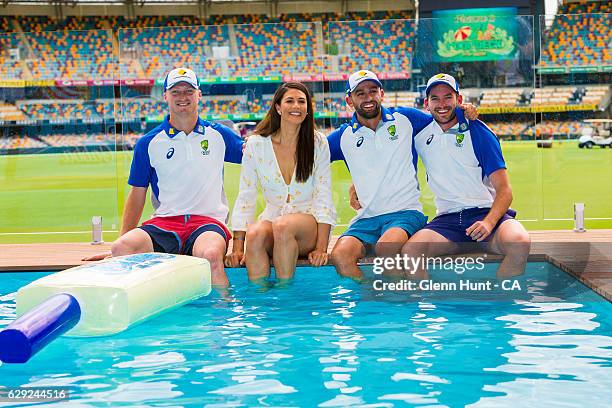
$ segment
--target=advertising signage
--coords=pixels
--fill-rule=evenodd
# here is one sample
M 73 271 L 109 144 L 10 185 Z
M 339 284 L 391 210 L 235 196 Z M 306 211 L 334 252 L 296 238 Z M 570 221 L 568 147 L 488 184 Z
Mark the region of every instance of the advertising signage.
M 517 9 L 513 7 L 505 7 L 501 8 L 486 8 L 433 11 L 433 18 L 434 62 L 454 62 L 513 59 L 516 51 L 516 19 Z

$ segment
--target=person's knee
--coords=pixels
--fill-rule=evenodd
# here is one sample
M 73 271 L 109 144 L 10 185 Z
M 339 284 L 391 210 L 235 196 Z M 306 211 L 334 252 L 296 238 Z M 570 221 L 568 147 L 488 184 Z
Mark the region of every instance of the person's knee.
M 138 247 L 134 245 L 133 240 L 130 240 L 123 236 L 114 241 L 111 246 L 111 252 L 113 257 L 125 255 L 133 254 L 138 252 Z
M 425 230 L 420 230 L 409 238 L 403 245 L 401 249 L 400 253 L 410 256 L 418 256 L 427 255 L 432 239 L 428 236 L 428 232 Z
M 508 255 L 512 255 L 514 253 L 519 254 L 523 254 L 529 252 L 531 245 L 531 240 L 530 236 L 525 229 L 521 227 L 519 228 L 513 228 L 506 231 L 500 238 L 500 243 L 504 253 Z
M 128 253 L 127 250 L 126 246 L 120 238 L 116 240 L 111 244 L 111 253 L 113 257 L 124 255 Z
M 429 244 L 430 243 L 416 240 L 415 241 L 409 240 L 402 247 L 400 252 L 402 255 L 406 255 L 410 257 L 418 257 L 426 255 L 429 253 Z
M 516 233 L 515 241 L 521 244 L 531 245 L 531 239 L 529 234 L 524 230 L 522 230 Z
M 515 247 L 518 254 L 524 255 L 528 254 L 530 250 L 531 246 L 531 239 L 528 233 L 524 230 L 515 232 L 511 238 L 510 245 Z
M 264 242 L 266 238 L 266 229 L 259 225 L 254 225 L 249 227 L 246 233 L 246 242 L 248 242 L 247 248 L 252 247 L 260 247 Z
M 512 228 L 508 228 L 504 233 L 501 238 L 502 238 L 502 242 L 506 243 L 527 244 L 531 244 L 531 239 L 528 233 L 522 226 L 518 225 L 513 225 Z
M 400 253 L 402 249 L 404 243 L 403 241 L 397 242 L 399 241 L 390 241 L 386 242 L 377 242 L 374 249 L 376 256 L 391 256 Z
M 223 262 L 223 250 L 219 247 L 215 245 L 204 245 L 199 248 L 195 249 L 193 255 L 208 260 L 212 264 L 218 264 Z
M 274 240 L 275 243 L 279 243 L 281 244 L 286 243 L 289 239 L 293 238 L 293 231 L 291 223 L 287 220 L 281 217 L 272 223 L 272 228 Z
M 348 245 L 339 244 L 334 246 L 331 253 L 331 258 L 332 262 L 336 265 L 349 264 L 353 264 L 358 260 L 360 256 L 360 252 L 354 248 Z

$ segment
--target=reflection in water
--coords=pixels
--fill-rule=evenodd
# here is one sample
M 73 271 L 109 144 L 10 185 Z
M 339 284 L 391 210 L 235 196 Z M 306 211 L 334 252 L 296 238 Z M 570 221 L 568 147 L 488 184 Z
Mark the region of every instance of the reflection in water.
M 597 314 L 577 311 L 585 305 L 573 303 L 534 303 L 525 305 L 521 310 L 525 314 L 512 314 L 500 317 L 497 320 L 509 322 L 506 327 L 513 333 L 510 343 L 515 351 L 503 354 L 507 359 L 507 363 L 486 371 L 492 372 L 496 371 L 513 374 L 516 379 L 487 386 L 483 390 L 503 394 L 499 396 L 482 398 L 473 406 L 540 406 L 543 400 L 547 405 L 572 406 L 580 407 L 609 405 L 609 392 L 612 388 L 612 378 L 609 367 L 612 362 L 612 337 L 603 335 L 586 334 L 600 328 L 600 323 L 596 322 Z
M 339 285 L 333 289 L 329 295 L 332 306 L 333 320 L 330 341 L 323 349 L 329 352 L 328 357 L 319 357 L 319 363 L 323 365 L 322 373 L 323 385 L 333 397 L 319 404 L 322 407 L 333 407 L 360 404 L 364 402 L 360 397 L 356 397 L 351 395 L 363 389 L 361 385 L 350 385 L 353 380 L 353 374 L 357 372 L 359 365 L 357 353 L 360 344 L 365 338 L 352 325 L 352 319 L 354 315 L 354 310 L 357 304 L 354 291 Z

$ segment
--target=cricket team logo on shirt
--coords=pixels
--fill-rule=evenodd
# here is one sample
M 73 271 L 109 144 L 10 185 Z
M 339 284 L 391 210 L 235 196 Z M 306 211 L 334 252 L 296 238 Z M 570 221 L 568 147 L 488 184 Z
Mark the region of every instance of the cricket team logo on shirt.
M 460 133 L 456 134 L 456 141 L 455 145 L 458 147 L 462 147 L 462 143 L 464 140 L 464 135 L 463 133 Z
M 387 128 L 389 129 L 387 129 L 390 135 L 389 139 L 391 140 L 395 140 L 399 137 L 398 136 L 396 132 L 396 126 L 394 125 L 392 125 Z
M 210 153 L 209 148 L 209 141 L 206 139 L 201 141 L 200 145 L 202 149 L 202 155 L 207 155 Z

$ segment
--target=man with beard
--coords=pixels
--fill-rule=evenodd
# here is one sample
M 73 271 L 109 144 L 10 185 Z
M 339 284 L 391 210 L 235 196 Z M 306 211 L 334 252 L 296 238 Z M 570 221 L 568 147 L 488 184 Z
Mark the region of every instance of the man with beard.
M 465 247 L 461 248 L 459 243 L 486 243 L 484 250 L 506 255 L 496 274 L 500 277 L 508 277 L 524 272 L 531 240 L 521 223 L 514 219 L 516 212 L 509 208 L 513 197 L 500 144 L 494 133 L 480 120 L 466 120 L 461 111 L 455 108 L 463 102 L 456 79 L 447 74 L 437 74 L 429 79 L 426 88 L 425 108 L 431 112 L 434 120 L 415 136 L 414 145 L 426 168 L 428 184 L 435 197 L 437 216 L 422 229 L 412 236 L 402 249 L 402 253 L 414 257 L 443 255 L 465 251 Z
M 420 193 L 416 171 L 417 157 L 413 141 L 414 136 L 432 122 L 432 117 L 416 109 L 403 107 L 387 108 L 382 106 L 384 91 L 378 77 L 371 71 L 361 70 L 350 75 L 346 90 L 346 103 L 356 111 L 351 121 L 330 134 L 328 138 L 332 161 L 344 160 L 350 172 L 361 206 L 346 232 L 340 237 L 332 251 L 332 261 L 341 275 L 356 278 L 363 276 L 357 265 L 357 260 L 366 254 L 366 245 L 375 245 L 376 256 L 392 256 L 398 253 L 408 238 L 425 225 L 427 221 L 419 201 Z

